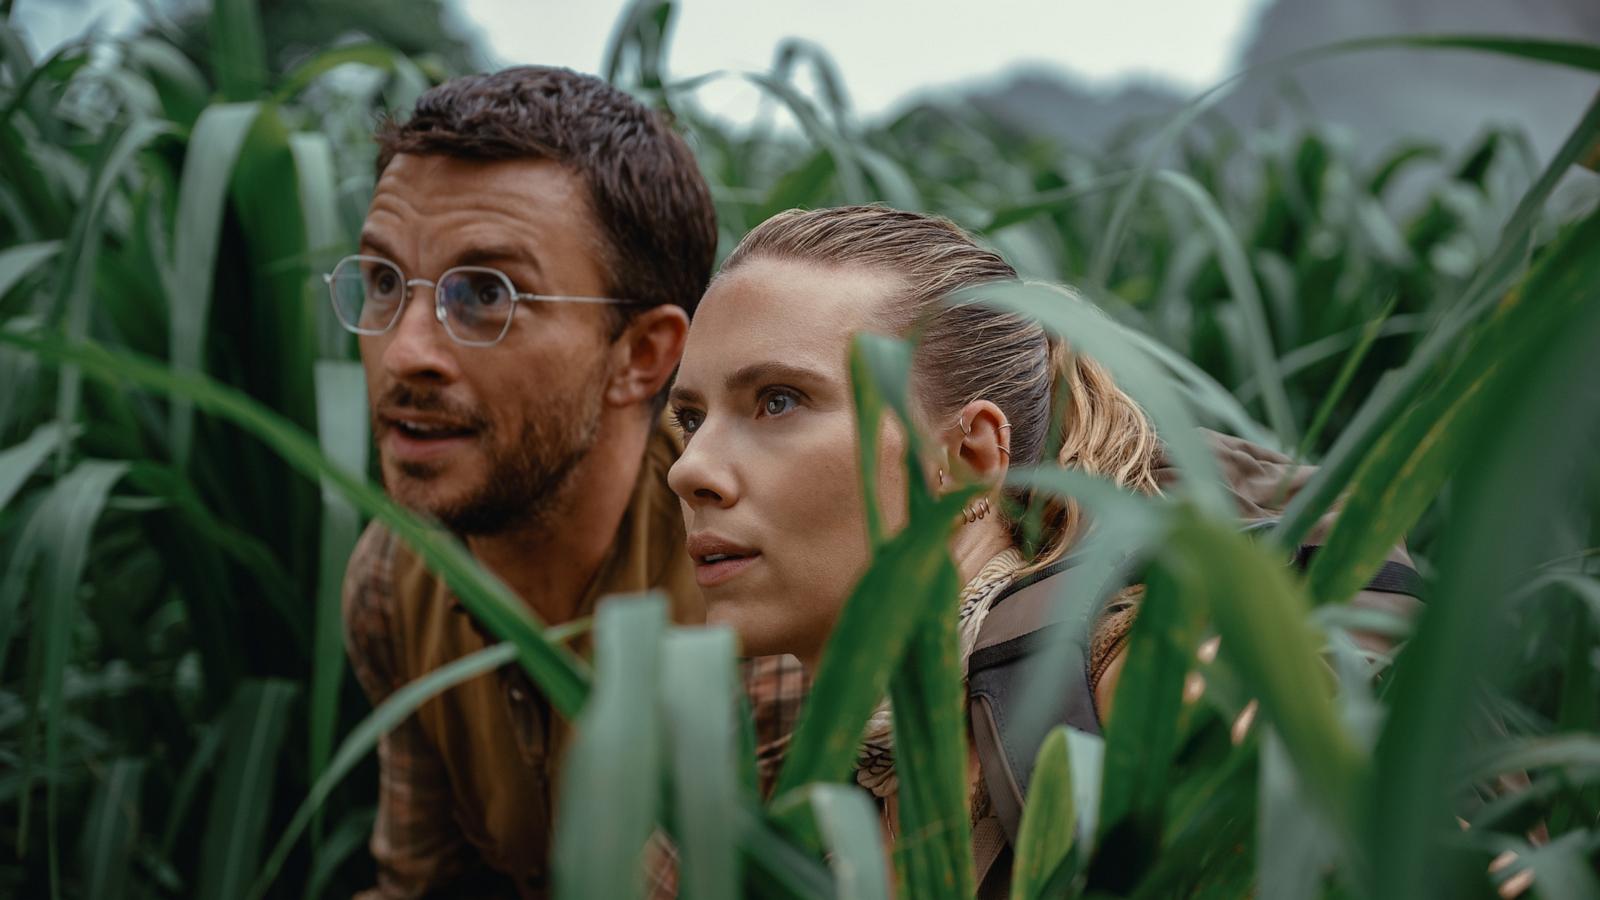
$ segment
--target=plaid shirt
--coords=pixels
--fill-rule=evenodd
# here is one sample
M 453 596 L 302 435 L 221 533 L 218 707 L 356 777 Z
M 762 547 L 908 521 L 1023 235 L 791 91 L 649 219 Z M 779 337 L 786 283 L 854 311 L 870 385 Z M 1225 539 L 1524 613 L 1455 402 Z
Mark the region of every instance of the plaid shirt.
M 512 879 L 480 849 L 491 826 L 464 813 L 455 784 L 470 782 L 472 773 L 453 768 L 422 720 L 428 704 L 383 736 L 379 744 L 379 804 L 370 844 L 377 866 L 377 886 L 359 896 L 367 900 L 433 897 L 537 897 L 549 892 L 543 877 Z M 475 633 L 459 648 L 467 652 L 497 640 L 481 632 L 450 591 L 420 568 L 420 563 L 385 529 L 374 523 L 365 531 L 347 567 L 343 614 L 348 655 L 358 681 L 374 705 L 426 672 L 408 652 L 417 639 L 405 631 L 416 626 L 403 610 L 446 611 L 426 621 L 459 635 L 463 624 Z M 809 683 L 793 657 L 767 657 L 742 661 L 741 671 L 754 713 L 761 789 L 770 792 Z M 534 767 L 532 783 L 553 783 L 565 728 L 520 667 L 512 663 L 492 675 L 466 683 L 429 702 L 433 704 L 473 689 L 498 694 L 522 761 Z M 618 590 L 616 570 L 627 569 L 637 556 L 660 556 L 664 547 L 681 556 L 681 522 L 675 502 L 659 497 L 671 449 L 656 446 L 630 515 L 631 533 L 619 532 L 619 550 L 597 582 L 595 592 Z M 672 896 L 675 888 L 675 855 L 663 839 L 656 840 L 646 876 L 655 896 Z M 663 586 L 684 573 L 664 574 L 655 563 L 633 567 L 632 580 Z M 547 794 L 527 799 L 529 807 L 548 802 Z M 623 577 L 621 590 L 642 588 Z M 668 516 L 679 523 L 669 535 Z

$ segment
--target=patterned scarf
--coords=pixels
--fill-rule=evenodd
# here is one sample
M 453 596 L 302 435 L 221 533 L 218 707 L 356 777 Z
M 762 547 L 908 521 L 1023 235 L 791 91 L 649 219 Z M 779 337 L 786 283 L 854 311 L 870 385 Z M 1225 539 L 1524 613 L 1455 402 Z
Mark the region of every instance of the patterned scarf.
M 1025 561 L 1016 548 L 1008 548 L 990 559 L 962 590 L 960 597 L 958 634 L 961 670 L 964 674 L 982 625 L 994 601 L 1013 580 Z M 858 753 L 856 775 L 857 782 L 881 799 L 896 793 L 898 780 L 895 776 L 891 710 L 886 697 L 877 707 L 868 721 Z

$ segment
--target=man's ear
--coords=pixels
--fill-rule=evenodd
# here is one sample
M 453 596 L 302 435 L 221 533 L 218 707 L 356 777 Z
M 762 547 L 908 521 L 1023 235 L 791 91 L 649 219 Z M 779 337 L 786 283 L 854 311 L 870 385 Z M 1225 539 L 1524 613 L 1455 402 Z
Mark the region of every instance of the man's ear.
M 670 378 L 681 358 L 689 324 L 687 314 L 679 306 L 659 305 L 637 314 L 629 323 L 613 345 L 615 363 L 604 396 L 607 403 L 618 407 L 650 402 Z

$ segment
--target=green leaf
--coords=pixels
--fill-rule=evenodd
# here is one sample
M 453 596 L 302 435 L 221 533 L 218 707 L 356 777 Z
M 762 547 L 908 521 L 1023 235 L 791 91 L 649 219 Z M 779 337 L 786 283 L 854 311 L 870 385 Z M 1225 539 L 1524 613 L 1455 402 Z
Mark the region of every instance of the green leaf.
M 65 429 L 56 421 L 41 425 L 23 442 L 0 452 L 0 510 L 4 510 L 18 491 L 49 454 L 64 438 Z
M 1545 353 L 1547 344 L 1597 295 L 1593 287 L 1571 279 L 1571 270 L 1583 263 L 1572 254 L 1572 244 L 1565 242 L 1566 254 L 1551 254 L 1530 277 L 1525 287 L 1474 333 L 1467 352 L 1441 383 L 1377 440 L 1351 480 L 1340 518 L 1312 562 L 1308 578 L 1315 597 L 1320 601 L 1341 600 L 1361 589 L 1394 545 L 1416 521 L 1468 455 L 1478 452 L 1478 440 L 1485 429 L 1499 427 L 1500 410 L 1493 404 L 1502 394 L 1499 384 L 1514 385 L 1524 363 Z M 1600 232 L 1592 215 L 1586 231 Z
M 576 723 L 577 736 L 569 749 L 561 775 L 560 802 L 552 851 L 556 897 L 638 897 L 642 891 L 641 860 L 658 816 L 661 725 L 655 690 L 660 671 L 661 643 L 667 619 L 664 598 L 655 594 L 642 598 L 611 597 L 601 602 L 595 616 L 595 675 L 593 696 Z
M 316 780 L 262 867 L 247 896 L 253 900 L 263 896 L 277 875 L 293 846 L 327 797 L 349 771 L 377 747 L 381 737 L 409 717 L 424 703 L 452 687 L 497 669 L 516 659 L 516 647 L 510 641 L 493 645 L 459 658 L 408 683 L 394 692 L 353 728 Z
M 890 680 L 900 836 L 895 845 L 895 860 L 905 891 L 912 897 L 968 899 L 975 892 L 970 821 L 971 805 L 968 788 L 964 672 L 958 646 L 957 617 L 937 608 L 913 633 L 905 655 Z M 953 563 L 946 563 L 929 589 L 933 597 L 958 597 L 960 585 Z
M 1065 726 L 1058 726 L 1050 732 L 1037 752 L 1016 843 L 1011 878 L 1011 900 L 1034 900 L 1045 896 L 1043 891 L 1051 873 L 1065 861 L 1073 845 L 1077 823 L 1072 760 Z
M 140 830 L 140 789 L 145 760 L 123 757 L 113 761 L 90 803 L 82 838 L 81 860 L 85 879 L 85 896 L 115 900 L 125 895 L 131 877 L 131 863 L 135 842 Z
M 1575 478 L 1589 471 L 1575 461 L 1586 459 L 1596 429 L 1600 426 L 1590 386 L 1600 382 L 1600 361 L 1592 351 L 1600 342 L 1600 259 L 1591 250 L 1600 239 L 1600 214 L 1593 213 L 1567 232 L 1546 255 L 1497 330 L 1503 343 L 1504 377 L 1492 380 L 1482 402 L 1496 413 L 1474 435 L 1473 452 L 1465 456 L 1452 481 L 1451 527 L 1442 535 L 1436 555 L 1437 595 L 1449 601 L 1429 603 L 1420 616 L 1416 633 L 1397 659 L 1388 690 L 1391 707 L 1376 749 L 1377 777 L 1365 837 L 1372 864 L 1372 892 L 1379 897 L 1419 897 L 1451 890 L 1450 881 L 1437 875 L 1448 858 L 1448 812 L 1454 799 L 1455 776 L 1470 745 L 1468 726 L 1486 688 L 1496 683 L 1510 664 L 1505 653 L 1506 615 L 1529 569 L 1549 556 L 1549 544 L 1561 522 L 1547 513 L 1569 501 Z
M 1177 581 L 1163 566 L 1150 571 L 1139 613 L 1128 639 L 1125 659 L 1105 724 L 1105 750 L 1097 843 L 1126 859 L 1136 872 L 1151 861 L 1160 835 L 1173 772 L 1171 762 L 1183 730 L 1183 684 L 1202 636 L 1200 625 L 1204 609 L 1186 589 L 1190 583 Z
M 387 72 L 393 71 L 397 59 L 403 58 L 402 54 L 388 46 L 373 42 L 334 47 L 322 50 L 284 75 L 272 97 L 278 103 L 289 102 L 323 75 L 341 66 L 354 64 L 367 66 Z
M 253 680 L 242 683 L 228 709 L 222 761 L 201 843 L 202 858 L 197 896 L 203 900 L 241 897 L 259 863 L 267 820 L 273 809 L 274 787 L 281 761 L 279 756 L 297 686 L 283 680 Z
M 0 345 L 19 347 L 57 364 L 69 363 L 80 366 L 87 376 L 123 387 L 136 386 L 159 390 L 173 397 L 180 397 L 238 426 L 264 442 L 304 476 L 315 481 L 324 479 L 363 512 L 382 521 L 443 579 L 472 614 L 492 632 L 518 645 L 520 663 L 529 671 L 560 715 L 575 715 L 587 692 L 587 668 L 566 648 L 546 638 L 526 604 L 476 562 L 458 540 L 397 505 L 379 489 L 325 459 L 311 439 L 280 416 L 238 392 L 196 373 L 181 373 L 134 354 L 109 350 L 92 343 L 64 344 L 60 340 L 0 331 Z
M 1386 374 L 1322 461 L 1318 472 L 1287 506 L 1274 535 L 1282 547 L 1297 547 L 1311 527 L 1346 487 L 1380 439 L 1433 384 L 1439 367 L 1458 348 L 1466 331 L 1479 320 L 1483 305 L 1502 295 L 1521 265 L 1546 202 L 1572 165 L 1588 152 L 1600 135 L 1600 94 L 1598 94 L 1529 192 L 1523 196 L 1503 230 L 1490 259 L 1481 267 L 1453 309 L 1418 347 L 1400 372 Z
M 39 509 L 38 544 L 34 550 L 43 556 L 43 587 L 35 617 L 34 643 L 30 648 L 30 674 L 29 707 L 24 729 L 25 743 L 21 774 L 25 786 L 31 780 L 35 748 L 33 738 L 41 712 L 44 716 L 45 767 L 49 773 L 61 772 L 63 737 L 67 720 L 64 709 L 63 686 L 77 614 L 80 585 L 89 552 L 90 539 L 112 487 L 126 471 L 126 463 L 91 460 L 83 462 L 57 482 Z M 47 782 L 46 809 L 51 884 L 59 882 L 56 829 L 59 813 L 59 780 L 52 777 Z M 24 791 L 18 837 L 18 848 L 26 845 L 30 794 Z
M 1458 777 L 1465 787 L 1476 782 L 1487 782 L 1500 775 L 1554 768 L 1569 770 L 1568 778 L 1582 780 L 1580 772 L 1587 771 L 1591 779 L 1600 775 L 1600 736 L 1589 734 L 1556 734 L 1558 735 L 1513 738 L 1487 748 L 1463 760 L 1463 768 Z
M 326 896 L 327 888 L 339 867 L 366 844 L 372 834 L 376 811 L 373 806 L 352 811 L 332 830 L 322 843 L 308 879 L 303 897 L 307 900 L 313 900 Z
M 322 493 L 322 520 L 313 652 L 313 669 L 309 710 L 309 757 L 312 774 L 320 775 L 329 760 L 338 711 L 338 701 L 345 665 L 341 611 L 344 570 L 359 536 L 361 523 L 357 511 L 331 484 L 325 484 Z M 364 471 L 369 448 L 364 373 L 360 364 L 322 359 L 315 366 L 319 445 L 326 459 L 355 476 Z
M 165 123 L 140 119 L 112 134 L 103 142 L 96 167 L 83 204 L 74 220 L 71 233 L 63 252 L 68 265 L 57 283 L 52 308 L 64 321 L 64 331 L 73 338 L 84 338 L 88 333 L 94 271 L 99 252 L 108 198 L 137 152 L 147 144 L 171 129 Z M 63 424 L 76 422 L 81 392 L 80 374 L 68 366 L 58 384 L 57 417 Z M 64 441 L 61 446 L 64 463 L 67 446 Z
M 946 541 L 951 523 L 971 493 L 957 490 L 935 501 L 929 498 L 919 470 L 912 469 L 919 445 L 915 429 L 906 429 L 912 524 L 874 546 L 871 562 L 846 601 L 822 657 L 821 663 L 786 757 L 774 798 L 811 781 L 843 781 L 853 769 L 857 741 L 871 712 L 888 691 L 891 675 L 921 622 L 932 616 L 948 616 L 948 606 L 959 587 L 950 583 L 950 564 Z M 911 420 L 908 394 L 909 350 L 898 340 L 864 335 L 854 339 L 851 358 L 852 392 L 860 399 L 855 411 L 860 458 L 875 457 L 882 410 L 890 407 Z M 874 464 L 859 466 L 869 534 L 881 529 Z M 908 602 L 889 604 L 874 601 L 891 590 Z
M 661 705 L 672 778 L 674 832 L 679 850 L 679 884 L 682 895 L 707 900 L 738 897 L 741 880 L 736 809 L 740 801 L 739 766 L 735 753 L 737 726 L 734 717 L 736 685 L 734 634 L 724 628 L 669 630 L 663 643 L 659 701 Z
M 4 297 L 20 280 L 45 261 L 54 257 L 61 248 L 61 241 L 40 241 L 10 247 L 0 252 L 0 298 Z
M 209 25 L 215 79 L 225 100 L 232 101 L 249 101 L 259 97 L 267 82 L 266 50 L 259 13 L 255 0 L 214 0 Z
M 200 372 L 209 321 L 211 296 L 222 223 L 232 173 L 247 136 L 262 108 L 259 103 L 235 103 L 211 106 L 202 113 L 194 128 L 181 177 L 174 237 L 176 283 L 169 304 L 169 351 L 174 373 Z M 169 435 L 173 456 L 181 466 L 187 461 L 193 432 L 193 408 L 188 398 L 174 397 L 170 408 Z M 249 0 L 219 0 L 219 11 L 227 5 L 247 5 Z
M 1249 354 L 1262 395 L 1269 421 L 1284 447 L 1295 446 L 1297 432 L 1281 375 L 1277 367 L 1277 356 L 1263 303 L 1242 243 L 1213 199 L 1193 178 L 1170 170 L 1155 172 L 1156 181 L 1170 188 L 1188 203 L 1211 238 L 1218 262 L 1229 287 L 1234 303 L 1246 326 Z
M 1181 554 L 1191 594 L 1206 598 L 1220 636 L 1223 657 L 1239 676 L 1244 691 L 1259 699 L 1262 719 L 1274 726 L 1306 792 L 1347 840 L 1353 835 L 1359 813 L 1354 800 L 1365 784 L 1365 756 L 1337 720 L 1324 668 L 1318 654 L 1321 642 L 1307 624 L 1310 608 L 1287 568 L 1231 525 L 1183 516 L 1172 536 L 1175 554 Z
M 803 788 L 828 854 L 828 861 L 835 880 L 834 886 L 839 900 L 889 900 L 891 893 L 878 814 L 871 800 L 857 788 L 829 783 L 816 783 Z
M 1260 895 L 1289 900 L 1310 900 L 1323 895 L 1319 890 L 1323 884 L 1324 869 L 1332 863 L 1339 841 L 1300 786 L 1300 780 L 1280 740 L 1269 731 L 1262 738 L 1256 873 Z

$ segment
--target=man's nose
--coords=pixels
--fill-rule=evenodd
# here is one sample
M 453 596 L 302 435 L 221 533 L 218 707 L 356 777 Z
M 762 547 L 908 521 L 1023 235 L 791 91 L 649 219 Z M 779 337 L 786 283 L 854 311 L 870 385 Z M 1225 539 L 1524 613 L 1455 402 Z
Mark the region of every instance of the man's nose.
M 437 321 L 434 289 L 431 284 L 414 280 L 406 284 L 407 295 L 398 320 L 387 334 L 380 336 L 378 340 L 385 340 L 382 351 L 383 365 L 392 377 L 402 380 L 422 379 L 449 382 L 459 376 L 458 347 L 448 336 L 441 321 Z

